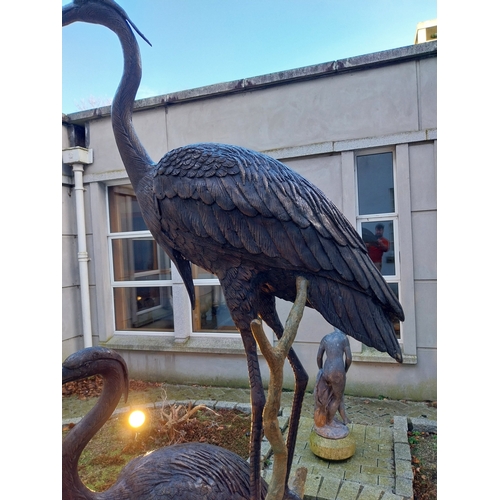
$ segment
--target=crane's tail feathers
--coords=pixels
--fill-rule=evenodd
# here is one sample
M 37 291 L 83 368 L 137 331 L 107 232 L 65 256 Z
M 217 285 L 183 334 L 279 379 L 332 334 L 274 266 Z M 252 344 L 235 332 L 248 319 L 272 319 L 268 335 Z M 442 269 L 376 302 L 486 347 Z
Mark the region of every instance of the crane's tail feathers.
M 360 341 L 366 345 L 382 352 L 386 352 L 398 362 L 402 362 L 402 353 L 394 330 L 393 319 L 400 316 L 387 303 L 383 305 L 371 296 L 326 278 L 316 277 L 315 286 L 309 287 L 308 298 L 311 305 L 323 315 L 327 321 L 348 335 Z M 390 299 L 395 302 L 401 307 L 393 295 Z
M 369 282 L 371 288 L 379 301 L 387 311 L 391 311 L 392 319 L 398 319 L 404 322 L 404 313 L 400 303 L 383 277 L 373 264 L 367 254 L 360 254 L 358 261 L 362 268 Z

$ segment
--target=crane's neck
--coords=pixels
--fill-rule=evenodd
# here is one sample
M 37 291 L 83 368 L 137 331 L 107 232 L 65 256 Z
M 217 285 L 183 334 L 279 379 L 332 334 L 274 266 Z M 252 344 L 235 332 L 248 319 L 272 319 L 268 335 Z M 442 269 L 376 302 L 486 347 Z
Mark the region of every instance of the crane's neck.
M 141 81 L 142 74 L 141 57 L 137 41 L 128 23 L 122 17 L 117 17 L 107 26 L 118 35 L 122 48 L 124 59 L 124 68 L 121 80 L 112 103 L 111 116 L 113 130 L 117 146 L 126 170 L 134 188 L 138 187 L 141 180 L 151 173 L 153 162 L 141 143 L 134 129 L 132 119 L 134 100 Z
M 126 382 L 121 365 L 116 362 L 101 372 L 104 379 L 103 391 L 96 404 L 92 409 L 69 433 L 62 444 L 63 500 L 95 500 L 101 497 L 86 487 L 82 482 L 78 473 L 78 462 L 82 452 L 91 439 L 110 417 L 118 404 L 125 387 Z

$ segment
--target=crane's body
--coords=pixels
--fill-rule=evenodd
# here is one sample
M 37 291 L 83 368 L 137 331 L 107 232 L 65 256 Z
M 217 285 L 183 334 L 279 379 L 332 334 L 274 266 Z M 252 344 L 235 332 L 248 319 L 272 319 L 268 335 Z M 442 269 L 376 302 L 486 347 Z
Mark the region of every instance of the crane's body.
M 260 447 L 263 408 L 265 400 L 257 354 L 257 346 L 250 327 L 251 320 L 261 317 L 280 339 L 284 332 L 275 307 L 276 297 L 294 302 L 296 277 L 300 275 L 309 281 L 307 306 L 316 309 L 330 323 L 349 335 L 383 352 L 402 363 L 402 353 L 393 328 L 394 319 L 404 320 L 402 307 L 369 257 L 363 242 L 349 222 L 322 192 L 301 176 L 273 158 L 241 147 L 209 143 L 189 145 L 170 151 L 157 163 L 151 159 L 138 138 L 132 123 L 133 105 L 142 74 L 139 48 L 132 27 L 147 41 L 128 18 L 127 14 L 112 0 L 77 0 L 63 8 L 63 25 L 79 21 L 103 25 L 114 31 L 120 40 L 124 55 L 123 75 L 112 103 L 111 118 L 116 144 L 135 192 L 146 224 L 155 239 L 170 257 L 180 272 L 194 306 L 194 288 L 191 271 L 191 263 L 201 266 L 218 276 L 232 318 L 241 335 L 246 352 L 251 390 L 253 424 L 250 449 L 252 500 L 257 500 L 260 486 Z M 292 462 L 303 397 L 309 377 L 292 348 L 288 357 L 297 380 L 288 433 L 288 477 Z
M 318 188 L 274 158 L 241 147 L 210 143 L 187 145 L 167 153 L 153 168 L 152 181 L 144 184 L 148 189 L 137 191 L 138 200 L 154 237 L 167 252 L 178 268 L 194 302 L 194 289 L 189 262 L 200 266 L 218 276 L 231 308 L 232 292 L 238 295 L 232 313 L 237 315 L 242 303 L 264 297 L 276 297 L 293 302 L 295 298 L 295 280 L 298 275 L 306 277 L 312 285 L 308 295 L 308 306 L 318 310 L 328 322 L 355 338 L 396 358 L 400 349 L 395 336 L 385 335 L 392 328 L 391 319 L 402 316 L 402 309 L 382 277 L 370 261 L 364 244 L 359 235 L 331 201 Z M 259 314 L 258 306 L 253 312 Z

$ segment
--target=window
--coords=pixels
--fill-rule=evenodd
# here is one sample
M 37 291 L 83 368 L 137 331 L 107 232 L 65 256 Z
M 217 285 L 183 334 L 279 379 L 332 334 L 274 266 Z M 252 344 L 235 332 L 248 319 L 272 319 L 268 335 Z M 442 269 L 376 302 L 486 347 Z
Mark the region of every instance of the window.
M 170 259 L 155 242 L 146 228 L 132 186 L 114 186 L 109 188 L 109 221 L 110 229 L 109 238 L 112 269 L 111 274 L 113 294 L 115 329 L 120 332 L 154 331 L 174 331 L 174 324 L 172 290 L 172 272 Z
M 192 270 L 193 278 L 195 286 L 195 306 L 192 315 L 193 332 L 217 332 L 230 333 L 238 331 L 230 315 L 219 281 L 216 276 L 212 274 L 200 267 L 193 265 Z
M 144 222 L 133 190 L 130 184 L 108 187 L 109 219 L 109 239 L 115 330 L 120 333 L 133 332 L 131 333 L 173 332 L 175 313 L 173 305 L 173 273 L 172 264 L 168 256 L 153 239 Z M 229 313 L 219 282 L 216 276 L 193 264 L 192 271 L 195 288 L 195 307 L 192 313 L 192 329 L 195 334 L 226 333 L 238 333 Z M 190 308 L 190 303 L 186 302 L 185 307 Z
M 372 154 L 358 154 L 356 158 L 357 188 L 357 229 L 366 245 L 371 259 L 384 277 L 395 294 L 399 299 L 400 276 L 399 259 L 398 221 L 395 192 L 394 167 L 394 156 L 392 151 Z M 394 325 L 397 336 L 401 340 L 400 327 L 400 322 L 398 321 Z

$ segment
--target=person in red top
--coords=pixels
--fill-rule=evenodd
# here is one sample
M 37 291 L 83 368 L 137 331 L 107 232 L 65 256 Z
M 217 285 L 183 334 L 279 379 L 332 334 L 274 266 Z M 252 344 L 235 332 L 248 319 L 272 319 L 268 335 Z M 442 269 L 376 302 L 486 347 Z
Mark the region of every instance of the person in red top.
M 383 237 L 384 229 L 384 225 L 380 223 L 375 226 L 375 235 L 376 241 L 368 243 L 367 246 L 369 256 L 377 268 L 381 273 L 382 267 L 382 258 L 383 254 L 389 250 L 390 243 L 387 239 Z

